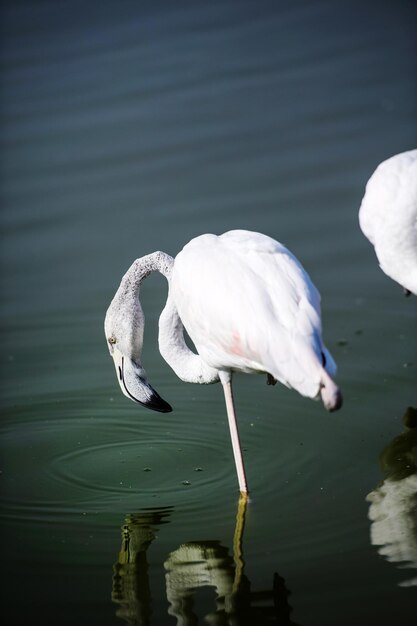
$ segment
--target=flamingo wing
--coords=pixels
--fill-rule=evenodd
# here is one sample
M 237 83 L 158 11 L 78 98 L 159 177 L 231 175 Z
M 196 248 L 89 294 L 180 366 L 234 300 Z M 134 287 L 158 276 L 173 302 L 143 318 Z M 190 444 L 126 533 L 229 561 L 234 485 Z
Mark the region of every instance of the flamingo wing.
M 174 300 L 181 318 L 200 355 L 213 368 L 253 372 L 268 372 L 287 387 L 293 387 L 304 395 L 315 397 L 319 391 L 323 356 L 330 374 L 335 372 L 334 361 L 323 345 L 321 337 L 320 296 L 308 275 L 298 261 L 286 247 L 266 235 L 246 231 L 231 231 L 220 236 L 204 235 L 193 240 L 177 255 L 174 264 L 171 287 Z
M 411 150 L 393 156 L 379 164 L 367 183 L 365 193 L 362 200 L 359 212 L 359 221 L 361 229 L 365 235 L 373 245 L 381 268 L 388 276 L 410 291 L 417 294 L 417 150 Z

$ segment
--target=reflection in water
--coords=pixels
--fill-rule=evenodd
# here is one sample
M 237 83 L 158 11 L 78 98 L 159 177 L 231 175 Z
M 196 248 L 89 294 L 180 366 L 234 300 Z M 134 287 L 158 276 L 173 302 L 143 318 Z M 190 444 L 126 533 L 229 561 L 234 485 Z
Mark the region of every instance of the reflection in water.
M 122 528 L 122 543 L 117 562 L 113 568 L 112 601 L 119 605 L 116 615 L 126 621 L 130 625 L 145 626 L 149 624 L 151 609 L 151 597 L 148 574 L 147 550 L 155 537 L 152 527 L 167 522 L 164 518 L 168 517 L 172 509 L 168 508 L 157 511 L 146 511 L 138 514 L 128 515 L 125 524 Z
M 188 626 L 198 623 L 197 617 L 193 611 L 195 591 L 206 586 L 215 589 L 216 599 L 215 613 L 205 617 L 210 624 L 228 624 L 226 616 L 234 613 L 233 600 L 233 584 L 234 580 L 233 567 L 233 561 L 226 548 L 216 541 L 205 541 L 203 542 L 193 542 L 182 545 L 176 550 L 170 554 L 164 565 L 166 570 L 166 592 L 170 607 L 168 613 L 177 618 L 177 624 Z
M 216 626 L 265 626 L 270 625 L 297 626 L 290 618 L 291 608 L 288 603 L 289 592 L 286 588 L 284 579 L 275 573 L 272 580 L 271 589 L 259 592 L 252 592 L 250 582 L 244 573 L 244 565 L 242 544 L 248 498 L 242 495 L 239 500 L 233 544 L 233 556 L 229 556 L 229 550 L 218 541 L 210 540 L 184 543 L 168 555 L 164 563 L 167 599 L 169 603 L 168 614 L 176 618 L 177 626 L 195 626 L 200 622 L 194 608 L 196 592 L 204 587 L 215 591 L 213 610 L 204 616 L 204 622 Z M 118 560 L 113 569 L 113 588 L 112 599 L 119 607 L 116 614 L 129 625 L 150 626 L 151 598 L 146 551 L 155 537 L 152 527 L 165 522 L 164 517 L 170 514 L 170 508 L 161 511 L 140 513 L 128 516 L 122 530 L 122 545 Z
M 371 541 L 373 545 L 382 546 L 378 552 L 392 562 L 401 563 L 402 568 L 417 568 L 417 409 L 409 407 L 403 417 L 403 421 L 406 428 L 404 432 L 394 439 L 382 452 L 380 458 L 380 463 L 386 477 L 380 486 L 366 496 L 369 503 L 369 517 L 372 522 L 371 527 Z M 417 585 L 417 576 L 399 583 L 402 586 Z

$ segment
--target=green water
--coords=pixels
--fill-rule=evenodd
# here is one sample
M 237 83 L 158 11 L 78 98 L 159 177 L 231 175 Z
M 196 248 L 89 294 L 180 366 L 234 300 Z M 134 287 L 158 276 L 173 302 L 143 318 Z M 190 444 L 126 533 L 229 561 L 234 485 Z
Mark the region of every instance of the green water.
M 416 146 L 416 10 L 412 2 L 349 2 L 223 2 L 5 2 L 2 6 L 3 27 L 1 320 L 2 324 L 2 623 L 85 624 L 202 624 L 209 614 L 212 624 L 329 626 L 410 624 L 416 605 L 417 525 L 415 513 L 415 438 L 401 420 L 409 405 L 416 407 L 416 298 L 404 298 L 400 288 L 379 270 L 372 248 L 359 230 L 357 214 L 366 181 L 380 160 Z M 336 360 L 345 403 L 341 411 L 328 415 L 321 406 L 280 386 L 266 387 L 264 377 L 235 376 L 235 396 L 251 494 L 248 507 L 240 506 L 221 386 L 202 387 L 179 382 L 157 350 L 157 319 L 166 299 L 165 279 L 153 275 L 143 286 L 142 303 L 147 318 L 143 361 L 153 385 L 175 410 L 170 414 L 151 413 L 128 401 L 120 392 L 103 334 L 104 314 L 122 275 L 136 257 L 161 249 L 173 255 L 194 235 L 242 227 L 263 232 L 286 244 L 304 264 L 321 292 L 325 341 Z M 402 474 L 394 461 L 400 435 L 401 463 L 412 466 Z

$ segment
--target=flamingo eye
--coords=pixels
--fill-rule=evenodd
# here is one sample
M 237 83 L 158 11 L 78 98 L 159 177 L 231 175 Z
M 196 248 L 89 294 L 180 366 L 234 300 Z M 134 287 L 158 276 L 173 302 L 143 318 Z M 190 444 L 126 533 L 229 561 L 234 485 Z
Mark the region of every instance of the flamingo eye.
M 116 338 L 114 336 L 110 336 L 108 339 L 109 344 L 114 345 L 116 342 Z

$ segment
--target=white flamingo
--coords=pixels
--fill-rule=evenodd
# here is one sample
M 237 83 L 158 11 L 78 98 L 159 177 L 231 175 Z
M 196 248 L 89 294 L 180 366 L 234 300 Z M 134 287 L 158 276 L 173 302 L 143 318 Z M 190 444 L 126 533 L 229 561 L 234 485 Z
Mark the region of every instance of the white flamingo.
M 417 294 L 417 149 L 395 155 L 384 161 L 378 166 L 366 185 L 366 190 L 359 211 L 359 221 L 362 231 L 374 246 L 381 269 L 391 278 L 403 287 L 407 295 L 411 293 Z
M 166 412 L 173 410 L 150 386 L 140 360 L 143 341 L 144 317 L 139 298 L 140 284 L 151 272 L 158 271 L 167 278 L 169 285 L 168 299 L 159 319 L 159 348 L 163 357 L 182 381 L 207 384 L 220 381 L 223 386 L 240 491 L 244 494 L 248 491 L 235 414 L 231 384 L 232 372 L 267 373 L 269 383 L 279 382 L 307 397 L 315 398 L 320 396 L 326 408 L 331 411 L 338 409 L 342 402 L 340 390 L 332 379 L 337 366 L 322 341 L 319 293 L 295 256 L 281 244 L 267 236 L 249 231 L 235 230 L 219 236 L 205 234 L 190 241 L 174 259 L 163 252 L 154 252 L 135 261 L 124 276 L 106 314 L 105 331 L 110 353 L 114 361 L 121 389 L 126 396 L 154 410 Z M 198 354 L 193 353 L 184 342 L 183 325 L 195 344 Z

